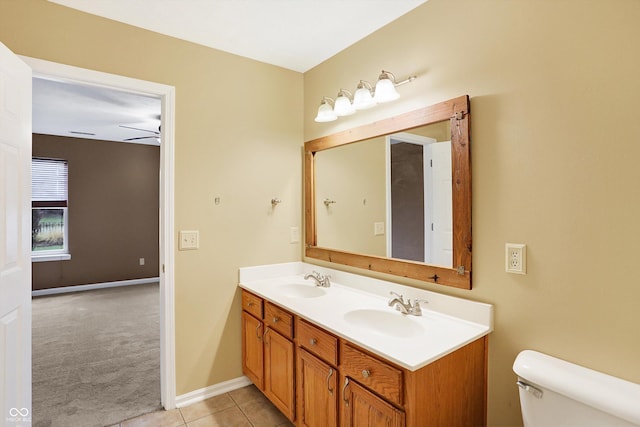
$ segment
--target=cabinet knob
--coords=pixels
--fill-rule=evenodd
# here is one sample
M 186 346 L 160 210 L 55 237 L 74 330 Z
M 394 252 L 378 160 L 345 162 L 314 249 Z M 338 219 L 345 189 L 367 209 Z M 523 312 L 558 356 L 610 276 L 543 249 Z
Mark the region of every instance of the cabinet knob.
M 364 370 L 363 369 L 361 373 L 364 378 L 369 378 L 370 374 L 370 371 L 367 369 Z
M 280 318 L 275 316 L 272 319 L 273 323 L 278 323 L 280 320 Z
M 254 305 L 254 303 L 252 302 L 248 302 L 248 307 L 253 307 Z
M 310 342 L 310 345 L 315 346 L 317 344 L 317 340 L 315 338 L 311 338 L 309 342 Z

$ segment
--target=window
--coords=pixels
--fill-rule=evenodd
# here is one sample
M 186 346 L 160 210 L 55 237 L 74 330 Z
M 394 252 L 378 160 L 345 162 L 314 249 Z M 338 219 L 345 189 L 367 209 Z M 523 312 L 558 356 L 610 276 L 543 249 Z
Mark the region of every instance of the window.
M 70 259 L 68 248 L 68 165 L 67 160 L 32 158 L 32 256 L 34 261 L 41 261 Z

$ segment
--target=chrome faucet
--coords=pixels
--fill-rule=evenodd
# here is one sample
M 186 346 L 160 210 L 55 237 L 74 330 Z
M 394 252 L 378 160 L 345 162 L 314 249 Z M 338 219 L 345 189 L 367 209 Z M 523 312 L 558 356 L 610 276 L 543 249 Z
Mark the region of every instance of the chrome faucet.
M 313 273 L 307 274 L 304 277 L 305 281 L 306 280 L 310 278 L 314 279 L 316 286 L 323 287 L 330 287 L 331 283 L 330 282 L 330 275 L 325 275 L 321 274 L 316 271 L 311 272 Z
M 388 305 L 391 307 L 395 306 L 396 310 L 397 310 L 404 314 L 418 316 L 422 316 L 422 312 L 420 302 L 428 303 L 426 300 L 415 298 L 412 303 L 412 300 L 405 301 L 403 295 L 399 294 L 395 292 L 391 291 L 390 293 L 393 297 L 388 301 Z

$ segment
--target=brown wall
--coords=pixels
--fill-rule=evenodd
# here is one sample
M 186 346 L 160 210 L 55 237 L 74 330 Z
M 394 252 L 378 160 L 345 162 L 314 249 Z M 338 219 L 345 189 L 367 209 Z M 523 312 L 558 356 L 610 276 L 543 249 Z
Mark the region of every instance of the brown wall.
M 33 290 L 152 277 L 158 277 L 158 241 L 159 173 L 160 151 L 158 146 L 100 141 L 33 134 L 33 156 L 67 159 L 69 167 L 69 248 L 71 260 L 33 263 Z M 139 258 L 145 258 L 145 266 L 139 266 Z

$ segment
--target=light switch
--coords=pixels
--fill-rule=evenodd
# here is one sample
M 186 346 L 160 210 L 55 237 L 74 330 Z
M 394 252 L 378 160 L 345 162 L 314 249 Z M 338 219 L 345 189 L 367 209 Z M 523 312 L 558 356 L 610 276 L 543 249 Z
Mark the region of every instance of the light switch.
M 185 231 L 179 231 L 179 250 L 195 250 L 199 248 L 199 231 Z
M 290 243 L 298 243 L 300 240 L 300 235 L 299 228 L 297 227 L 290 227 Z
M 375 222 L 374 225 L 374 235 L 384 235 L 385 232 L 384 227 L 384 222 Z

